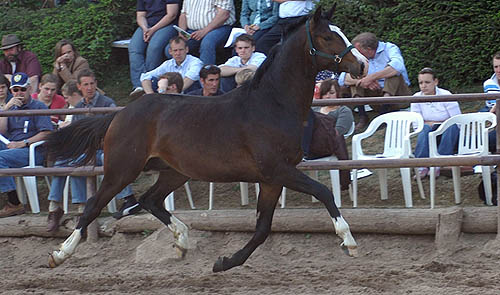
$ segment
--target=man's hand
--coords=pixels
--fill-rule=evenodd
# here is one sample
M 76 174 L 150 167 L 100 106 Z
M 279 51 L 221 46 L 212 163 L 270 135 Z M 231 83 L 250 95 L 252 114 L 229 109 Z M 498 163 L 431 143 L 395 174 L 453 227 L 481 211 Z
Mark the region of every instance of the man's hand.
M 7 143 L 7 148 L 9 149 L 22 148 L 26 147 L 26 143 L 23 141 L 11 141 L 8 145 Z
M 6 105 L 5 105 L 4 109 L 7 110 L 11 108 L 11 107 L 15 105 L 16 106 L 21 107 L 23 104 L 20 98 L 18 97 L 12 97 Z
M 356 85 L 357 87 L 361 87 L 367 89 L 373 90 L 377 90 L 381 88 L 377 81 L 373 79 L 369 76 L 367 76 L 357 81 Z
M 191 34 L 191 38 L 195 40 L 200 41 L 208 32 L 205 27 L 204 29 L 198 30 L 192 33 Z

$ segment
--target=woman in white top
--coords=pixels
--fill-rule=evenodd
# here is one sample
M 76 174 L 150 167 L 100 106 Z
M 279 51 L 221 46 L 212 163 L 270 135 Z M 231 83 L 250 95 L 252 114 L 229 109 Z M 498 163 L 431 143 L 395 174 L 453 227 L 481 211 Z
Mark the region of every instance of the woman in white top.
M 424 120 L 425 125 L 421 133 L 419 133 L 417 140 L 417 145 L 415 149 L 415 157 L 420 158 L 429 157 L 429 143 L 428 136 L 429 132 L 436 130 L 442 122 L 453 116 L 461 113 L 458 102 L 455 101 L 451 102 L 437 102 L 411 103 L 411 111 L 416 112 L 421 114 Z M 421 91 L 414 94 L 414 96 L 427 95 L 449 95 L 452 93 L 447 90 L 437 87 L 439 81 L 435 76 L 434 71 L 430 68 L 424 68 L 419 73 L 418 77 L 419 87 Z M 439 153 L 445 155 L 453 154 L 457 145 L 459 130 L 457 126 L 453 125 L 445 131 L 441 137 L 438 149 Z M 428 173 L 429 169 L 426 167 L 421 167 L 419 170 L 420 177 L 425 177 Z M 439 166 L 436 170 L 436 175 L 439 175 Z

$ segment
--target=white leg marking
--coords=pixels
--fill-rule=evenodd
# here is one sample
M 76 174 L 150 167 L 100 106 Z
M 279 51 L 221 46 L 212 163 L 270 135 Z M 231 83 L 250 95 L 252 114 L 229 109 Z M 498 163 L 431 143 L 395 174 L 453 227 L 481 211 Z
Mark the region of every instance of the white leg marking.
M 171 218 L 171 222 L 168 226 L 169 230 L 173 233 L 175 240 L 175 244 L 180 251 L 182 252 L 178 254 L 183 257 L 188 248 L 189 243 L 188 234 L 188 227 L 182 222 L 174 216 L 172 214 Z
M 53 253 L 49 255 L 49 267 L 54 268 L 61 264 L 73 254 L 75 250 L 78 245 L 81 238 L 81 229 L 75 229 L 71 235 L 61 244 L 59 251 L 53 251 Z
M 347 247 L 348 253 L 351 256 L 356 256 L 358 255 L 357 250 L 357 244 L 352 235 L 350 231 L 349 226 L 342 216 L 340 216 L 336 219 L 332 218 L 332 221 L 334 225 L 336 232 L 337 235 L 343 239 L 341 246 L 346 247 Z

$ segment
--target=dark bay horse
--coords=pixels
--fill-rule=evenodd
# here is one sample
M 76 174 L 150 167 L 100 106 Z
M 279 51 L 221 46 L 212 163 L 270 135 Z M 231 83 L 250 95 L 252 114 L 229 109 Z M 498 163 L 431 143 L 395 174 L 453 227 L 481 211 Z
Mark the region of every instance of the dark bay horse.
M 188 244 L 188 227 L 163 208 L 164 198 L 191 178 L 211 182 L 259 182 L 261 190 L 258 199 L 256 232 L 249 242 L 240 250 L 230 257 L 220 257 L 213 266 L 213 272 L 224 271 L 243 264 L 253 252 L 269 235 L 274 211 L 283 186 L 301 192 L 312 195 L 323 203 L 331 216 L 337 234 L 343 239 L 342 245 L 353 256 L 358 247 L 346 223 L 335 204 L 331 191 L 324 185 L 310 178 L 295 168 L 302 158 L 301 141 L 303 126 L 311 105 L 316 75 L 321 70 L 346 71 L 355 76 L 362 76 L 365 59 L 353 47 L 339 29 L 329 23 L 334 11 L 334 7 L 323 15 L 319 7 L 313 15 L 305 16 L 289 27 L 282 43 L 274 48 L 251 82 L 246 85 L 219 97 L 200 97 L 181 95 L 146 95 L 130 104 L 118 113 L 101 117 L 93 117 L 80 120 L 50 135 L 46 142 L 50 156 L 56 159 L 74 159 L 84 153 L 91 158 L 100 147 L 104 138 L 104 178 L 96 195 L 89 199 L 84 212 L 71 236 L 49 258 L 49 266 L 54 267 L 62 263 L 73 254 L 86 228 L 100 213 L 110 200 L 145 169 L 159 170 L 159 180 L 138 200 L 142 206 L 161 221 L 174 233 L 176 247 L 184 254 Z

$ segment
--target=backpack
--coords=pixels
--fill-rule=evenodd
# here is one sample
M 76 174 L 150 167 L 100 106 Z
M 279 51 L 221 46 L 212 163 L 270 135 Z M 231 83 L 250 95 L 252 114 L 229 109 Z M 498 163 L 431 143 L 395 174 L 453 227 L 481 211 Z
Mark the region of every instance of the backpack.
M 497 172 L 495 171 L 491 173 L 492 196 L 492 201 L 493 205 L 497 206 Z M 479 197 L 486 205 L 486 200 L 484 186 L 482 179 L 478 186 L 478 191 Z

